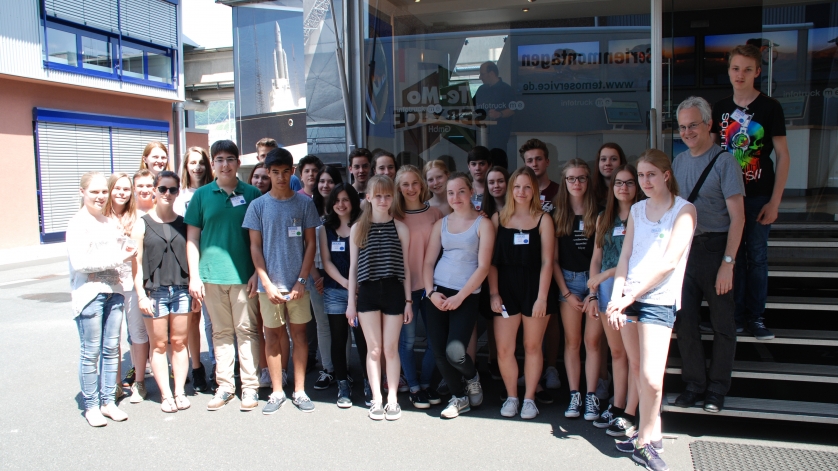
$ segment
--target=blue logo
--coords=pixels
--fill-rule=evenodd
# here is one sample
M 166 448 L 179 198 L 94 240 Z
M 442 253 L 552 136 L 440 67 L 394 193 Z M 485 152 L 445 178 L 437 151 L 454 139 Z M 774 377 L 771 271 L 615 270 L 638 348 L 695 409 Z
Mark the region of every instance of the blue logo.
M 524 238 L 523 241 L 523 243 L 528 244 L 528 238 Z

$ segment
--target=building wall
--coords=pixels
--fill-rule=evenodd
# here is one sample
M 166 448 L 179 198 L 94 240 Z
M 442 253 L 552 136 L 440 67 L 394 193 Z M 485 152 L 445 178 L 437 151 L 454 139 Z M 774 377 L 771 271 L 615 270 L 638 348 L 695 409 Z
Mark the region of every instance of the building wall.
M 203 148 L 209 151 L 209 133 L 204 130 L 188 130 L 185 132 L 186 146 L 187 149 L 194 146 L 198 146 Z
M 5 169 L 0 175 L 0 188 L 4 189 L 10 204 L 5 204 L 1 224 L 7 229 L 0 232 L 0 249 L 40 244 L 36 171 L 32 110 L 36 107 L 168 121 L 172 120 L 172 101 L 64 85 L 0 75 L 0 101 L 3 110 L 0 114 L 0 140 L 4 145 L 4 150 L 0 155 L 0 167 Z M 140 155 L 137 160 L 139 166 Z

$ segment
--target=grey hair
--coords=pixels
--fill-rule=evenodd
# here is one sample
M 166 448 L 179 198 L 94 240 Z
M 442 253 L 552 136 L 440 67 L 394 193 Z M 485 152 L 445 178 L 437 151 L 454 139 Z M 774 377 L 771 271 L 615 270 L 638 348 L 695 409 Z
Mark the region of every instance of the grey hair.
M 702 121 L 705 123 L 711 123 L 712 117 L 712 110 L 711 106 L 704 98 L 695 96 L 690 96 L 679 104 L 676 111 L 676 120 L 682 110 L 692 108 L 697 108 L 701 115 Z

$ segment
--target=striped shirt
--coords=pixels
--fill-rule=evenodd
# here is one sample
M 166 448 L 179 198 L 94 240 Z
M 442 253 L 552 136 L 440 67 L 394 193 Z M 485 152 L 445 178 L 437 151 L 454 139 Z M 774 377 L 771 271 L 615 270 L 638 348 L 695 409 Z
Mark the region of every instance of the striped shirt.
M 386 278 L 395 277 L 401 281 L 405 279 L 402 247 L 393 219 L 385 223 L 371 223 L 365 246 L 360 249 L 358 259 L 358 282 L 373 281 Z

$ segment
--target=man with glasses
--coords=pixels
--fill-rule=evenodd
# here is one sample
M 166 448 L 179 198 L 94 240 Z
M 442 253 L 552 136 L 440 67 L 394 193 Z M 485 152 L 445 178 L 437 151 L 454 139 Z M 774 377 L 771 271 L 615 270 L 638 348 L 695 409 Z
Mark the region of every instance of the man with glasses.
M 220 140 L 211 145 L 211 160 L 216 180 L 196 190 L 184 218 L 187 225 L 187 257 L 190 273 L 200 273 L 199 277 L 190 277 L 189 294 L 205 303 L 212 322 L 218 390 L 207 406 L 207 410 L 219 410 L 232 399 L 235 391 L 234 372 L 235 349 L 234 333 L 237 341 L 242 385 L 241 410 L 252 410 L 258 406 L 257 392 L 259 385 L 257 370 L 261 335 L 258 331 L 255 270 L 250 254 L 250 242 L 248 230 L 241 227 L 249 204 L 261 195 L 260 190 L 239 180 L 237 174 L 240 164 L 238 147 L 230 140 Z
M 476 108 L 485 111 L 487 120 L 497 123 L 488 127 L 488 149 L 499 148 L 506 151 L 512 125 L 512 117 L 515 111 L 509 107 L 510 103 L 515 101 L 513 88 L 499 77 L 499 71 L 495 62 L 487 61 L 480 65 L 479 78 L 483 83 L 476 92 L 474 98 Z
M 741 169 L 733 156 L 715 143 L 710 133 L 711 121 L 711 106 L 701 97 L 689 97 L 678 106 L 676 114 L 681 138 L 688 148 L 673 160 L 674 176 L 680 188 L 682 197 L 687 197 L 695 206 L 697 213 L 697 227 L 690 251 L 683 284 L 681 309 L 677 313 L 675 328 L 682 361 L 682 377 L 687 389 L 676 399 L 675 406 L 691 407 L 704 396 L 704 410 L 708 412 L 722 411 L 725 395 L 729 392 L 736 344 L 736 329 L 734 319 L 733 275 L 735 258 L 744 226 L 744 187 Z M 710 366 L 706 367 L 704 350 L 699 327 L 701 305 L 704 298 L 708 302 L 714 338 Z M 695 187 L 699 189 L 697 197 L 693 196 Z

